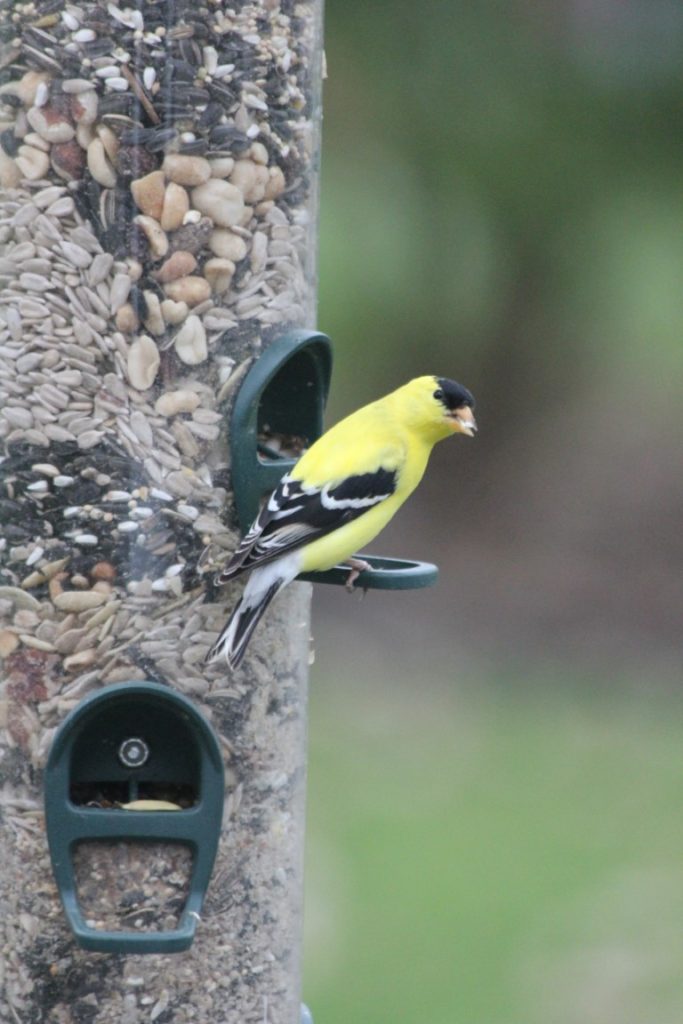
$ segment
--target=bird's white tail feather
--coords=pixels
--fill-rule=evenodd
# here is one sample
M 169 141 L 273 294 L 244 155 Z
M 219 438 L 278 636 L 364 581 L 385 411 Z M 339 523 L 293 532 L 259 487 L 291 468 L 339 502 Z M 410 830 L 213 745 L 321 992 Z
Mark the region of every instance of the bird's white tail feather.
M 207 662 L 212 662 L 224 657 L 232 670 L 236 669 L 242 661 L 251 637 L 263 614 L 275 596 L 298 575 L 300 558 L 297 552 L 254 570 L 248 581 L 241 599 L 233 611 L 226 625 L 207 656 Z

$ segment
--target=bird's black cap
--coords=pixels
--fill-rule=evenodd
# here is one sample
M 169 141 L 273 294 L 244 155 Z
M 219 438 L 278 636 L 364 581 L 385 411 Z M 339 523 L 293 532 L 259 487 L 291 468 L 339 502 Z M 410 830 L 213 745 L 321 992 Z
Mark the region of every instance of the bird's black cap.
M 442 393 L 442 400 L 445 406 L 450 410 L 455 410 L 464 406 L 468 406 L 473 409 L 475 408 L 475 399 L 469 390 L 455 381 L 445 378 L 436 378 L 439 388 Z

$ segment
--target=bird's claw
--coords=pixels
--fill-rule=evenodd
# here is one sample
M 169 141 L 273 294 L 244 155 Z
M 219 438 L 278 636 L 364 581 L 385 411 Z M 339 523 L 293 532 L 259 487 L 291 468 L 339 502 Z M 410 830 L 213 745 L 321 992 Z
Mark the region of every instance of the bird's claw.
M 345 588 L 348 593 L 353 593 L 355 589 L 354 585 L 356 580 L 362 572 L 370 569 L 370 564 L 362 559 L 357 559 L 353 558 L 347 560 L 344 564 L 349 566 L 351 570 L 345 582 Z M 363 588 L 364 592 L 368 589 Z

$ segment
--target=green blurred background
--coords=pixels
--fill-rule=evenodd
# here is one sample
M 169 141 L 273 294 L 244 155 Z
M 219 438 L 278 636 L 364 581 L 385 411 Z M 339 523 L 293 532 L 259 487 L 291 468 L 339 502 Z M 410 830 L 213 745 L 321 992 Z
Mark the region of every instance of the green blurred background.
M 372 550 L 436 561 L 442 569 L 438 587 L 418 594 L 368 594 L 363 603 L 329 587 L 315 590 L 308 820 L 305 993 L 318 1024 L 677 1024 L 683 1013 L 683 701 L 680 695 L 683 476 L 681 455 L 683 338 L 683 7 L 675 0 L 395 0 L 390 4 L 327 0 L 319 326 L 333 337 L 337 354 L 329 421 L 419 373 L 433 372 L 459 379 L 475 392 L 480 433 L 439 446 L 422 489 Z

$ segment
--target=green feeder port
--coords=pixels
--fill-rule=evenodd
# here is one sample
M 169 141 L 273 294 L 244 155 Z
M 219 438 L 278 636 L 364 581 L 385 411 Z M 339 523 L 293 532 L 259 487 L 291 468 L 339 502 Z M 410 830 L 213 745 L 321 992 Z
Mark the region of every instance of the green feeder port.
M 275 488 L 283 475 L 293 468 L 297 460 L 296 447 L 308 447 L 323 434 L 323 414 L 329 390 L 332 365 L 331 342 L 327 336 L 318 332 L 298 330 L 287 334 L 270 345 L 250 368 L 239 390 L 232 409 L 230 431 L 232 482 L 240 527 L 245 534 L 258 513 L 261 501 Z M 429 563 L 362 554 L 371 567 L 359 575 L 356 585 L 363 589 L 415 589 L 433 585 L 438 577 L 438 567 Z M 328 571 L 303 574 L 300 578 L 311 582 L 344 585 L 349 572 L 348 567 L 338 566 Z
M 251 367 L 239 389 L 232 411 L 230 432 L 232 481 L 238 517 L 242 529 L 245 534 L 258 513 L 261 500 L 276 487 L 280 479 L 296 463 L 297 455 L 285 455 L 273 446 L 285 438 L 309 445 L 321 435 L 323 428 L 323 416 L 329 390 L 332 365 L 331 341 L 322 333 L 299 330 L 287 334 L 270 345 Z
M 57 732 L 49 754 L 45 776 L 45 802 L 47 835 L 55 878 L 68 922 L 81 948 L 108 953 L 171 953 L 188 949 L 192 943 L 218 847 L 224 800 L 224 769 L 219 745 L 211 726 L 188 699 L 160 684 L 132 682 L 107 687 L 87 698 L 71 712 Z M 183 845 L 193 854 L 188 897 L 175 929 L 142 932 L 99 929 L 87 921 L 79 903 L 74 862 L 75 849 L 82 844 L 127 842 Z

